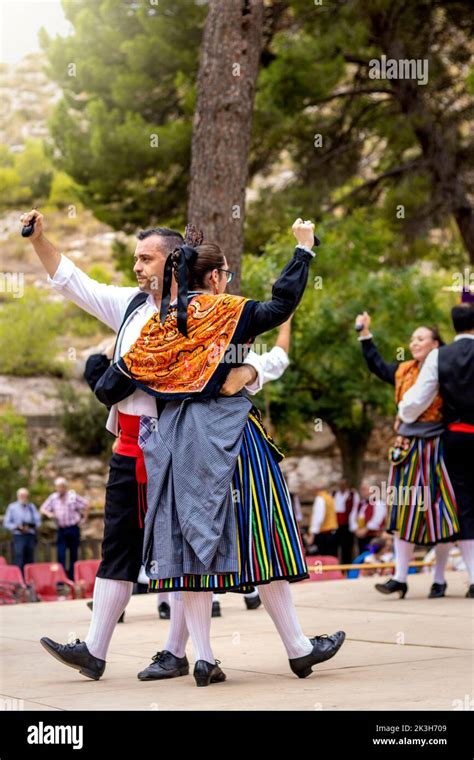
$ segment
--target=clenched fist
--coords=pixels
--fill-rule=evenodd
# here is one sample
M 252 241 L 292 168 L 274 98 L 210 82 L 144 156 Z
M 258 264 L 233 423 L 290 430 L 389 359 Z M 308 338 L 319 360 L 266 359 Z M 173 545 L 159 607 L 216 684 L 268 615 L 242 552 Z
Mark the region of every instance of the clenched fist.
M 314 245 L 314 230 L 315 226 L 314 223 L 309 220 L 304 221 L 300 218 L 295 220 L 292 226 L 293 233 L 299 245 L 305 246 L 312 249 Z
M 44 219 L 43 215 L 35 209 L 31 210 L 31 211 L 21 215 L 20 220 L 23 226 L 29 225 L 34 218 L 35 222 L 34 228 L 32 234 L 27 238 L 31 241 L 37 240 L 43 233 L 44 227 L 43 223 Z

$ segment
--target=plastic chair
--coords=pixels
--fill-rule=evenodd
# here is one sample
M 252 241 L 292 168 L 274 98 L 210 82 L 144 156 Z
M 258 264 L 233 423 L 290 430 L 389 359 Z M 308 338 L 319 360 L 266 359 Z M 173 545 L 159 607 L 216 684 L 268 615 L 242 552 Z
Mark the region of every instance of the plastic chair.
M 75 598 L 75 590 L 74 583 L 68 578 L 62 565 L 55 562 L 49 563 L 37 563 L 25 564 L 24 571 L 25 582 L 33 584 L 37 595 L 41 601 L 57 601 L 63 597 Z
M 342 571 L 338 570 L 333 570 L 325 572 L 317 569 L 315 570 L 310 570 L 310 581 L 322 581 L 343 579 L 344 575 Z M 340 564 L 337 557 L 326 555 L 310 555 L 305 558 L 308 566 L 312 566 L 316 565 L 317 568 L 326 565 L 336 565 Z
M 75 562 L 74 569 L 74 579 L 76 586 L 77 597 L 84 598 L 92 597 L 97 571 L 100 564 L 100 559 L 91 559 L 89 560 L 80 560 Z
M 0 604 L 9 604 L 22 603 L 28 601 L 28 590 L 23 577 L 21 570 L 18 566 L 5 564 L 0 564 Z

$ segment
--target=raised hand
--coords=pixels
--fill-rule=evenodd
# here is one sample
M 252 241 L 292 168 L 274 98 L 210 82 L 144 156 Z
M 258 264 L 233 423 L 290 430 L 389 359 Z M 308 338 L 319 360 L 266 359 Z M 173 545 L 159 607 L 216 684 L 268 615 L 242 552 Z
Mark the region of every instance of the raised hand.
M 362 329 L 360 331 L 360 336 L 368 336 L 370 333 L 371 316 L 365 311 L 362 313 L 357 315 L 355 322 L 355 327 L 362 325 Z
M 315 226 L 314 223 L 309 220 L 304 221 L 300 218 L 295 220 L 292 226 L 293 233 L 299 245 L 305 246 L 312 249 L 314 245 L 314 230 Z
M 34 227 L 32 234 L 28 236 L 28 240 L 33 241 L 38 239 L 42 236 L 44 229 L 44 218 L 42 214 L 35 209 L 31 210 L 31 211 L 21 215 L 20 220 L 23 226 L 29 225 L 34 218 L 35 222 Z

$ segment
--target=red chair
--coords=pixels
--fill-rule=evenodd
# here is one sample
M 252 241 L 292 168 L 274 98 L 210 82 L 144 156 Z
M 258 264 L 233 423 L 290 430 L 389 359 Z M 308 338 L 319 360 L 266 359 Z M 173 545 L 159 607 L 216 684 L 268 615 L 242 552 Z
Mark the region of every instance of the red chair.
M 92 597 L 97 571 L 101 561 L 97 559 L 92 559 L 90 560 L 80 560 L 75 562 L 74 569 L 74 580 L 76 584 L 77 597 L 84 598 Z
M 14 604 L 28 601 L 28 590 L 23 577 L 21 570 L 18 566 L 1 563 L 0 566 L 0 604 Z
M 35 591 L 41 601 L 57 601 L 63 597 L 75 598 L 75 592 L 74 583 L 68 578 L 62 565 L 55 562 L 49 563 L 36 563 L 26 564 L 24 568 L 25 582 L 33 584 Z
M 7 563 L 6 557 L 0 556 L 0 566 L 2 565 L 6 565 Z
M 315 569 L 309 570 L 310 576 L 309 581 L 321 581 L 343 579 L 344 575 L 342 571 L 338 570 L 323 571 L 321 568 L 325 565 L 336 565 L 340 564 L 337 557 L 326 555 L 314 555 L 305 557 L 308 567 L 315 567 Z

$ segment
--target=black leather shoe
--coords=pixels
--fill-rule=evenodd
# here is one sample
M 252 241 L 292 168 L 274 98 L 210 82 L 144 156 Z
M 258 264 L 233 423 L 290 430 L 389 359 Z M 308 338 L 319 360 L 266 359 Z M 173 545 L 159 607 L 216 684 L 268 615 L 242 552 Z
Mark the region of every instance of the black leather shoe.
M 311 674 L 313 665 L 329 660 L 338 652 L 344 642 L 346 635 L 344 631 L 339 631 L 330 636 L 326 635 L 316 636 L 310 640 L 313 645 L 313 649 L 310 654 L 297 658 L 289 659 L 290 667 L 293 672 L 300 678 L 305 678 Z
M 137 678 L 142 681 L 167 679 L 181 676 L 185 676 L 189 674 L 189 663 L 186 656 L 179 658 L 168 651 L 164 650 L 156 653 L 152 658 L 152 663 L 144 670 L 138 673 Z
M 474 598 L 474 584 L 471 584 L 467 592 L 466 593 L 466 598 Z
M 199 687 L 207 686 L 211 683 L 216 683 L 226 681 L 226 676 L 219 666 L 221 661 L 216 660 L 214 664 L 203 660 L 196 661 L 193 674 L 196 681 L 196 685 Z
M 399 592 L 400 598 L 404 598 L 408 590 L 408 587 L 406 583 L 397 581 L 394 579 L 390 579 L 384 583 L 378 583 L 374 586 L 379 592 L 384 594 L 389 595 L 393 593 Z
M 212 606 L 212 617 L 221 617 L 221 611 L 220 602 L 218 601 L 213 601 Z
M 436 583 L 432 584 L 428 597 L 429 598 L 440 598 L 445 597 L 445 593 L 447 588 L 447 584 L 446 582 L 442 584 Z
M 62 645 L 55 642 L 49 638 L 44 637 L 39 640 L 42 645 L 51 655 L 64 664 L 77 670 L 83 675 L 94 680 L 99 680 L 105 671 L 106 662 L 91 655 L 87 647 L 86 643 L 78 639 L 73 643 Z
M 117 621 L 119 623 L 124 623 L 125 617 L 125 609 Z M 93 608 L 93 601 L 88 601 L 87 604 L 87 606 L 92 612 Z
M 158 608 L 158 614 L 160 619 L 170 620 L 170 607 L 168 603 L 164 602 L 161 602 Z
M 257 595 L 250 597 L 244 597 L 246 606 L 248 610 L 251 610 L 259 608 L 261 606 L 262 602 L 259 595 L 257 593 Z

